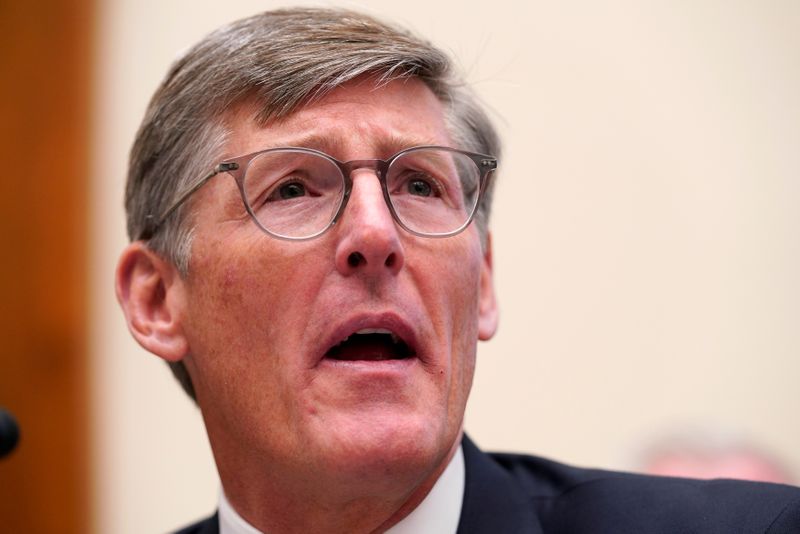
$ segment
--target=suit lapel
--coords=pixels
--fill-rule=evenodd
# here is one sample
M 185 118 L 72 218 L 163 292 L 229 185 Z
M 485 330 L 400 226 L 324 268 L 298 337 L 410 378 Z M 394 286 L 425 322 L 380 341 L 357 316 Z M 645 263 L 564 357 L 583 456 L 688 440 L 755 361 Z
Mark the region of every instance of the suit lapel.
M 211 517 L 209 518 L 201 524 L 199 530 L 198 528 L 197 534 L 219 534 L 219 524 L 218 513 L 216 513 Z
M 465 462 L 465 492 L 457 534 L 495 534 L 499 533 L 530 534 L 542 534 L 542 528 L 534 510 L 534 505 L 516 481 L 487 455 L 480 451 L 465 434 L 462 443 Z

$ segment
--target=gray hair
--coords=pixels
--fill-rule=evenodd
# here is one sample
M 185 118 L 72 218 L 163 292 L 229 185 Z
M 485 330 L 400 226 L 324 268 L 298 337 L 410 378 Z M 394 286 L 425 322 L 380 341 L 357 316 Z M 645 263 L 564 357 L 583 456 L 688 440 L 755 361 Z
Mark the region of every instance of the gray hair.
M 395 28 L 360 13 L 338 9 L 297 8 L 269 11 L 228 24 L 211 33 L 175 62 L 152 98 L 131 151 L 125 202 L 129 238 L 146 240 L 149 248 L 174 263 L 183 277 L 188 273 L 192 231 L 190 201 L 155 228 L 159 216 L 217 162 L 228 134 L 225 121 L 239 104 L 255 102 L 258 111 L 253 119 L 261 126 L 290 114 L 347 82 L 366 75 L 376 76 L 379 84 L 411 77 L 421 79 L 444 104 L 450 134 L 459 148 L 499 157 L 500 143 L 494 128 L 472 92 L 455 73 L 447 54 L 404 30 Z M 485 194 L 475 220 L 485 243 L 492 194 L 491 187 Z M 183 362 L 171 363 L 172 372 L 193 399 L 194 389 Z

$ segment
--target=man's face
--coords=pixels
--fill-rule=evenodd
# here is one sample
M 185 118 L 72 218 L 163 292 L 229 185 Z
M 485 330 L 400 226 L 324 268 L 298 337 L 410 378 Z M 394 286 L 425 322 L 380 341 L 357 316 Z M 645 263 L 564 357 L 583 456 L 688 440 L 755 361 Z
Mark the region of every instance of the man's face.
M 473 375 L 477 340 L 491 337 L 497 324 L 488 250 L 483 252 L 475 224 L 457 236 L 442 239 L 420 238 L 404 232 L 393 221 L 373 170 L 354 171 L 352 196 L 340 221 L 324 235 L 309 241 L 289 242 L 264 235 L 246 214 L 234 180 L 226 175 L 216 177 L 197 193 L 193 203 L 195 230 L 188 277 L 183 281 L 181 327 L 189 352 L 185 361 L 191 375 L 223 480 L 227 470 L 268 470 L 274 478 L 312 472 L 317 481 L 327 476 L 354 479 L 433 470 L 446 459 L 460 435 L 463 414 Z M 439 100 L 418 80 L 394 82 L 377 89 L 372 79 L 344 86 L 282 120 L 260 129 L 249 120 L 254 110 L 245 108 L 233 117 L 224 157 L 234 157 L 271 147 L 302 146 L 319 149 L 340 160 L 386 158 L 405 147 L 428 144 L 452 146 Z

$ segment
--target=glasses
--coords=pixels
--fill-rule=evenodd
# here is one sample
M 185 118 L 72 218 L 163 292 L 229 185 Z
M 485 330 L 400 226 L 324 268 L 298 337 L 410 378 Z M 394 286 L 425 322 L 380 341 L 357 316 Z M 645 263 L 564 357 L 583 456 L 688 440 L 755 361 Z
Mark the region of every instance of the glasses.
M 207 175 L 173 203 L 142 238 L 152 237 L 170 215 L 211 178 L 221 173 L 227 173 L 235 179 L 247 212 L 262 231 L 277 238 L 292 240 L 304 240 L 319 236 L 335 224 L 345 209 L 353 188 L 352 173 L 359 168 L 375 171 L 381 185 L 384 199 L 394 220 L 407 231 L 415 235 L 427 237 L 447 237 L 459 233 L 471 223 L 492 173 L 497 167 L 497 159 L 491 156 L 467 152 L 447 147 L 421 146 L 403 150 L 386 160 L 371 159 L 342 162 L 322 152 L 313 149 L 292 147 L 268 149 L 221 162 Z

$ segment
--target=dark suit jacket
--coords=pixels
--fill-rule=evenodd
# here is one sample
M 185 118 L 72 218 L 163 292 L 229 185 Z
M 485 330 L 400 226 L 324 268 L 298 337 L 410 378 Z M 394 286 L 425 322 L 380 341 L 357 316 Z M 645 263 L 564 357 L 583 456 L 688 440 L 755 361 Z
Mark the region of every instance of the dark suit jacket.
M 484 454 L 465 436 L 463 443 L 466 471 L 465 492 L 458 534 L 734 534 L 739 533 L 800 534 L 800 488 L 780 485 L 726 480 L 704 481 L 657 477 L 575 468 L 537 457 L 512 454 Z M 218 519 L 214 516 L 182 530 L 177 534 L 219 534 Z

